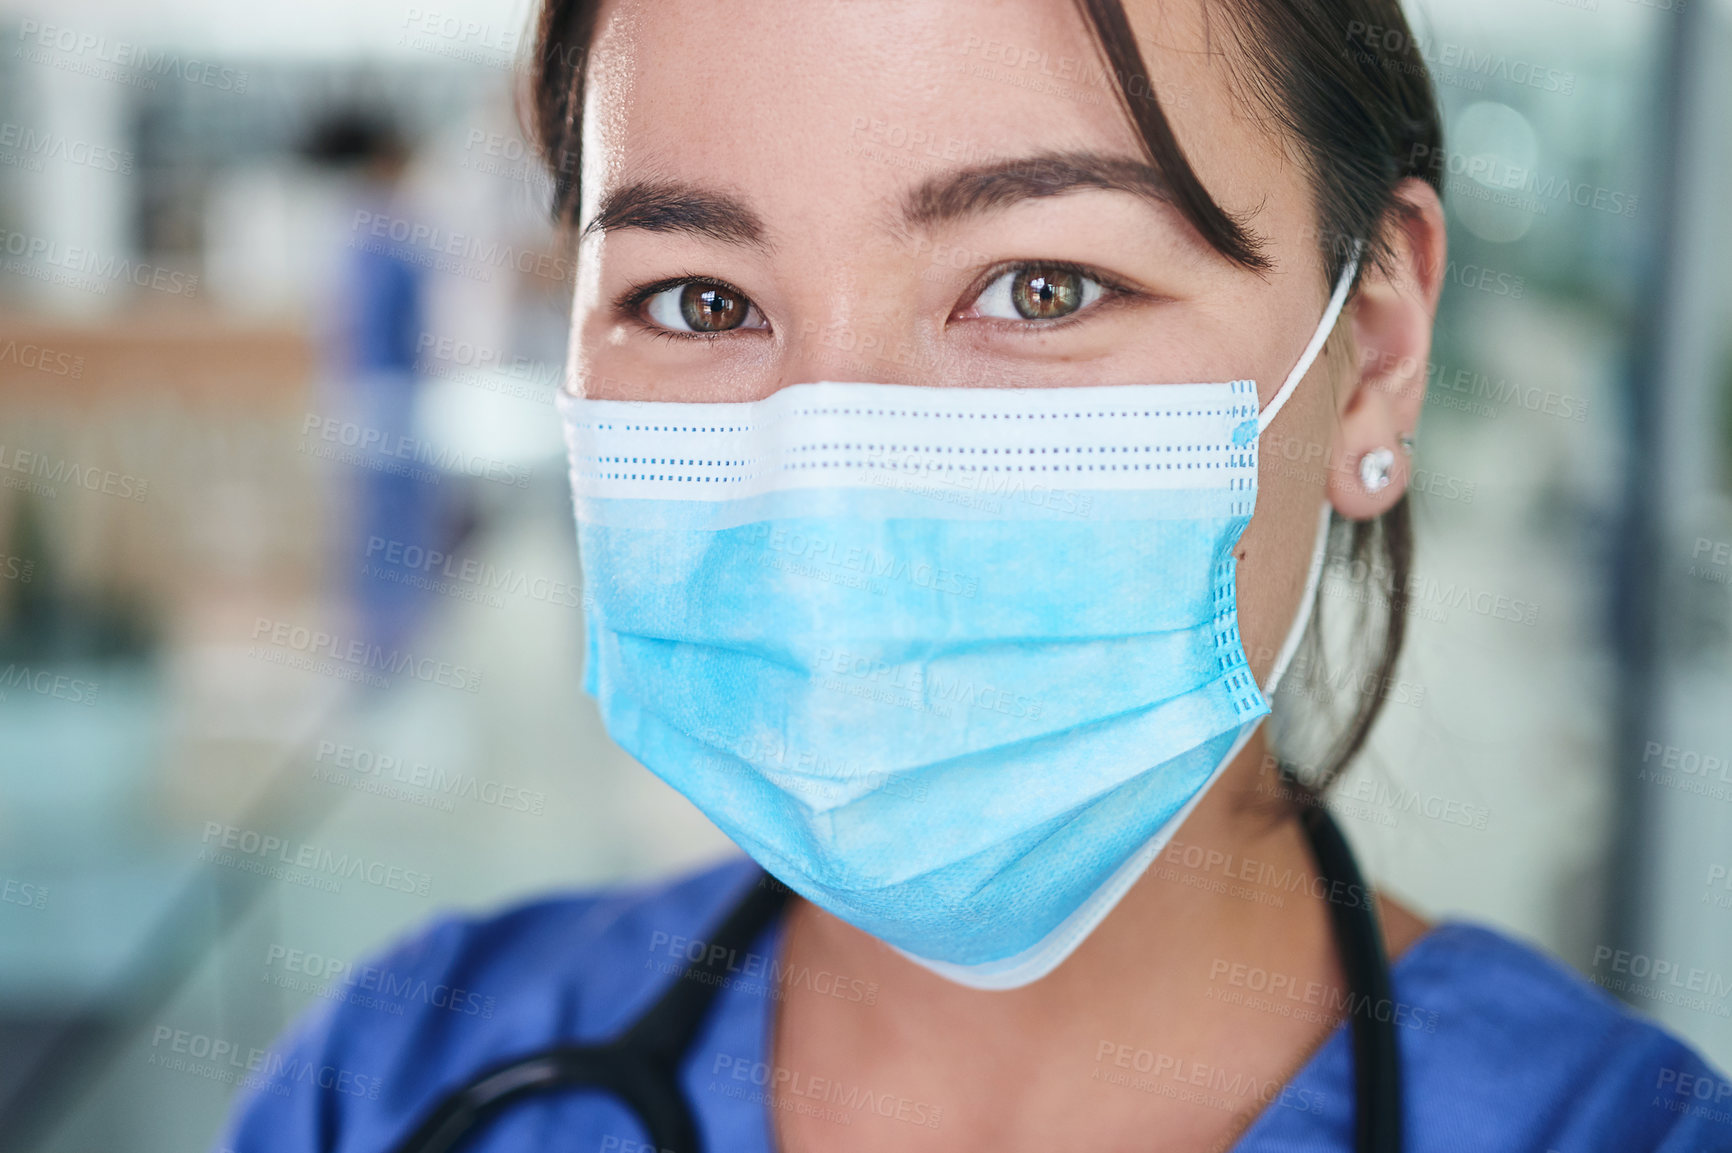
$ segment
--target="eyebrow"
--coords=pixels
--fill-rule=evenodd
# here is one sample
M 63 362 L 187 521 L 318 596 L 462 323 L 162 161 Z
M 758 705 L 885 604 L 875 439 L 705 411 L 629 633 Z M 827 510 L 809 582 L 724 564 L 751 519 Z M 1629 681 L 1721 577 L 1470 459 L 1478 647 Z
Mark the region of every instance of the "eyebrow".
M 1088 190 L 1121 191 L 1162 206 L 1175 203 L 1173 189 L 1159 169 L 1143 161 L 1127 157 L 1080 151 L 1042 153 L 957 169 L 932 176 L 908 192 L 903 199 L 901 216 L 909 226 L 926 227 L 986 213 L 1023 201 Z M 640 180 L 606 193 L 594 219 L 582 230 L 582 235 L 633 228 L 665 233 L 682 233 L 735 245 L 768 248 L 767 231 L 761 218 L 740 198 L 675 180 Z
M 1160 205 L 1174 204 L 1172 188 L 1160 170 L 1138 159 L 1087 152 L 1050 152 L 969 167 L 933 176 L 910 191 L 904 199 L 902 215 L 910 225 L 923 226 L 947 223 L 966 216 L 982 214 L 1025 200 L 1056 196 L 1083 190 L 1122 191 Z
M 742 246 L 766 247 L 766 231 L 760 217 L 739 198 L 678 181 L 652 180 L 631 183 L 612 190 L 604 197 L 595 218 L 581 231 L 585 238 L 592 233 L 637 228 L 655 232 L 688 234 Z

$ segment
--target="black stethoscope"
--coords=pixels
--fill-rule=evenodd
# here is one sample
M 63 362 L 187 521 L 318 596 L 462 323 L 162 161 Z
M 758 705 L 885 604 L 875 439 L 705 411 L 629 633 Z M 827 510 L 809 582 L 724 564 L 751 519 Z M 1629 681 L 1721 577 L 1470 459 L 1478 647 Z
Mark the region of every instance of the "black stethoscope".
M 723 920 L 703 961 L 689 963 L 658 1001 L 624 1032 L 603 1043 L 555 1046 L 493 1066 L 440 1100 L 394 1153 L 449 1153 L 507 1108 L 525 1098 L 550 1091 L 601 1090 L 614 1094 L 638 1116 L 654 1149 L 676 1153 L 702 1153 L 705 1148 L 694 1113 L 679 1087 L 679 1069 L 721 984 L 708 972 L 713 961 L 749 948 L 784 908 L 789 890 L 763 876 Z M 1400 1076 L 1389 970 L 1376 915 L 1354 857 L 1335 823 L 1323 808 L 1313 804 L 1300 816 L 1321 875 L 1333 893 L 1339 885 L 1361 897 L 1354 904 L 1330 902 L 1332 925 L 1353 1003 L 1367 1009 L 1351 1016 L 1357 1107 L 1355 1153 L 1401 1153 Z

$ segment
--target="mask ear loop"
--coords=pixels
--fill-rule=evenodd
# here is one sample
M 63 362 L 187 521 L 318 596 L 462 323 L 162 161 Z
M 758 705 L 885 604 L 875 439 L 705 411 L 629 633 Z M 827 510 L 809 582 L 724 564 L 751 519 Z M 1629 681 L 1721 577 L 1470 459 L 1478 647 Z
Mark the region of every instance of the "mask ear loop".
M 1342 273 L 1319 325 L 1299 360 L 1281 387 L 1259 414 L 1259 433 L 1266 430 L 1312 366 L 1334 329 L 1357 274 L 1364 245 L 1364 241 L 1355 241 L 1352 257 Z
M 1317 328 L 1302 355 L 1276 394 L 1259 414 L 1259 432 L 1266 430 L 1312 366 L 1336 326 L 1357 273 L 1363 249 L 1363 241 L 1356 241 L 1351 258 L 1343 271 Z M 1326 500 L 1320 508 L 1313 549 L 1299 610 L 1275 659 L 1263 689 L 1265 699 L 1271 701 L 1308 628 L 1325 561 L 1331 509 Z

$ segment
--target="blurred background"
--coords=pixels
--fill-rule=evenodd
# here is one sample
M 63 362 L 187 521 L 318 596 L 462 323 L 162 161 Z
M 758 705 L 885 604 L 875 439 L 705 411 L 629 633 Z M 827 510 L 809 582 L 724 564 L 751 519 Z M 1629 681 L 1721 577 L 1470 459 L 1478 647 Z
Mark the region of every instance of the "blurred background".
M 512 111 L 531 14 L 526 0 L 313 0 L 257 6 L 198 0 L 0 1 L 0 1149 L 191 1150 L 210 1146 L 237 1089 L 222 1056 L 265 1047 L 296 1014 L 344 991 L 355 961 L 441 911 L 487 908 L 537 892 L 665 874 L 732 851 L 700 815 L 612 745 L 580 688 L 581 584 L 552 397 L 562 375 L 572 265 L 545 220 L 548 189 Z M 1334 802 L 1373 877 L 1432 917 L 1485 920 L 1551 951 L 1732 1068 L 1732 203 L 1732 0 L 1436 0 L 1410 9 L 1446 109 L 1451 261 L 1417 462 L 1418 557 L 1407 655 L 1373 744 Z M 1357 599 L 1366 575 L 1334 564 L 1325 604 Z M 165 1058 L 201 1048 L 214 1059 L 191 1071 Z M 1343 690 L 1313 676 L 1288 695 Z

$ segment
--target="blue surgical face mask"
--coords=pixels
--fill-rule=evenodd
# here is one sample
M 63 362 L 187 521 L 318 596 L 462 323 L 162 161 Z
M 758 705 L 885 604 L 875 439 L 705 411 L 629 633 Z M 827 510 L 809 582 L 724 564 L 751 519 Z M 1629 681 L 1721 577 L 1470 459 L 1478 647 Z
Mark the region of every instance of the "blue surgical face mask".
M 1356 268 L 1348 267 L 1304 356 L 1261 414 L 1255 382 L 1044 389 L 946 388 L 850 383 L 801 383 L 751 403 L 642 403 L 562 398 L 588 607 L 586 684 L 614 738 L 793 890 L 946 977 L 976 988 L 1012 988 L 1040 978 L 1070 954 L 1138 878 L 1269 711 L 1267 700 L 1302 634 L 1322 563 L 1323 516 L 1301 611 L 1261 689 L 1247 666 L 1237 623 L 1234 548 L 1256 505 L 1258 438 L 1312 363 L 1337 319 Z

